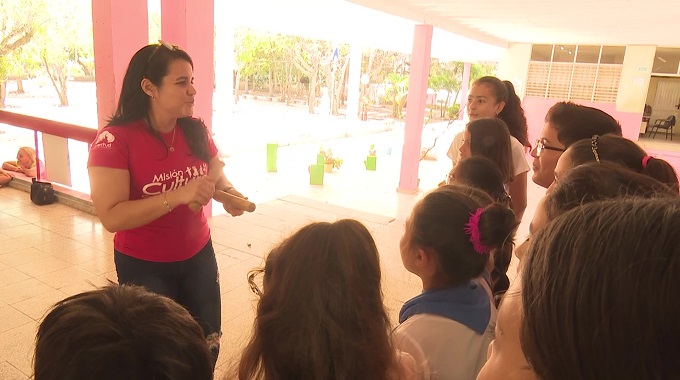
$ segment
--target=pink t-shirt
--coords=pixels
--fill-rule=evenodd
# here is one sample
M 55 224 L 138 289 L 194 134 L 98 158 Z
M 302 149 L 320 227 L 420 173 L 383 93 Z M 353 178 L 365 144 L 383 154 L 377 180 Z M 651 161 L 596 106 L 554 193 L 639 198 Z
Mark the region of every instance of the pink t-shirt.
M 174 131 L 167 134 L 160 134 L 169 146 L 174 146 L 174 152 L 169 152 L 165 144 L 152 134 L 144 120 L 121 126 L 112 126 L 104 128 L 93 143 L 89 154 L 88 167 L 96 166 L 129 170 L 130 177 L 130 200 L 136 200 L 160 194 L 183 186 L 191 180 L 207 174 L 208 163 L 190 154 L 190 150 L 182 130 L 177 125 Z M 182 261 L 190 258 L 203 248 L 210 238 L 210 230 L 202 209 L 198 212 L 192 212 L 187 205 L 174 205 L 173 211 L 141 227 L 115 232 L 114 249 L 132 257 L 152 262 L 171 262 Z M 217 149 L 212 139 L 208 136 L 208 151 L 211 158 L 217 155 Z M 164 206 L 159 201 L 159 207 Z

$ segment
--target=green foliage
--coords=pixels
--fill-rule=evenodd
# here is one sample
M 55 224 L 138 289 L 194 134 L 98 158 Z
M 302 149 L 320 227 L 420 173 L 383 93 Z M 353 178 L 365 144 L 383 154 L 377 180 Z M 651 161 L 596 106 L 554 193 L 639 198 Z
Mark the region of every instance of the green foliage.
M 335 157 L 332 152 L 330 148 L 326 150 L 322 148 L 320 148 L 319 154 L 323 155 L 324 157 L 324 163 L 327 164 L 332 164 L 333 169 L 339 169 L 343 163 L 343 159 Z
M 405 54 L 377 49 L 365 49 L 363 53 L 362 66 L 362 72 L 369 76 L 369 83 L 376 83 L 384 82 L 389 73 L 396 72 L 398 67 L 403 65 L 407 58 L 407 55 Z
M 472 83 L 476 80 L 484 76 L 496 76 L 496 68 L 497 70 L 496 64 L 475 63 L 471 65 L 470 72 L 470 83 Z
M 406 102 L 408 91 L 409 76 L 406 74 L 400 74 L 393 72 L 388 74 L 385 83 L 386 86 L 385 91 L 385 100 L 392 104 L 392 117 L 401 119 L 403 116 L 403 108 Z
M 460 110 L 460 104 L 456 103 L 447 109 L 447 112 L 449 119 L 453 119 L 457 118 Z
M 459 91 L 462 79 L 463 63 L 461 62 L 449 62 L 443 63 L 434 59 L 430 67 L 430 75 L 428 81 L 428 86 L 437 92 L 441 90 L 445 90 L 450 93 Z
M 374 144 L 371 144 L 369 148 L 369 150 L 368 155 L 370 156 L 374 156 L 376 155 L 376 151 L 375 146 Z
M 22 60 L 23 51 L 27 50 L 25 47 L 33 40 L 35 36 L 42 28 L 45 21 L 48 17 L 48 12 L 44 0 L 1 0 L 0 5 L 0 80 L 4 80 L 7 76 L 16 75 L 25 68 L 31 68 L 30 61 L 25 66 Z

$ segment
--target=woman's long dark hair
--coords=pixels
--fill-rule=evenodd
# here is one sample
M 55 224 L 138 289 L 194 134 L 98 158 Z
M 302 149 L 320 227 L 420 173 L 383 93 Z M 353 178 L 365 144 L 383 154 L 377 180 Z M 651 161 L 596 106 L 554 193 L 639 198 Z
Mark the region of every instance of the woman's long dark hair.
M 170 64 L 176 60 L 183 60 L 189 63 L 193 70 L 193 61 L 186 52 L 176 47 L 172 50 L 161 44 L 145 46 L 134 54 L 128 66 L 123 82 L 119 99 L 116 110 L 109 120 L 107 126 L 122 126 L 134 121 L 145 120 L 149 126 L 149 130 L 157 139 L 165 144 L 164 140 L 150 125 L 148 118 L 150 106 L 150 98 L 141 87 L 141 81 L 146 78 L 159 88 L 162 84 L 162 80 L 168 73 Z M 209 161 L 208 144 L 208 128 L 201 119 L 190 117 L 178 118 L 177 123 L 185 137 L 188 145 L 193 155 L 205 161 Z

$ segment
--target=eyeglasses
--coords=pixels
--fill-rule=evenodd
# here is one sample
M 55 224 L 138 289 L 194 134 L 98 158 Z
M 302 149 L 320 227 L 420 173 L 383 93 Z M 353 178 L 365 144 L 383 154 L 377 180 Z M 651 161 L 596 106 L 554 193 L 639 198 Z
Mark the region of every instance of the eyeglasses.
M 540 140 L 536 140 L 536 157 L 540 157 L 541 154 L 543 150 L 550 150 L 555 151 L 562 152 L 566 151 L 566 149 L 549 146 L 545 145 L 543 141 L 539 139 Z
M 181 50 L 178 46 L 170 44 L 162 40 L 158 40 L 158 43 L 151 54 L 150 53 L 149 58 L 148 57 L 143 73 L 144 71 L 145 75 L 149 67 L 150 63 L 157 53 L 161 47 L 165 47 L 167 49 L 171 51 L 176 51 Z
M 248 273 L 247 278 L 248 283 L 250 288 L 253 293 L 259 297 L 263 296 L 262 295 L 262 292 L 258 286 L 255 280 L 256 276 L 257 276 L 264 273 L 264 269 L 253 269 Z

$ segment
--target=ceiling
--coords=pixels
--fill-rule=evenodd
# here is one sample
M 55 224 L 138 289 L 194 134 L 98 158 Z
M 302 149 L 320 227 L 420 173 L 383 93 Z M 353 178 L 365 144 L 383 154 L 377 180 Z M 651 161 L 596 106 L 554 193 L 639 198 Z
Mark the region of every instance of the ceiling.
M 376 10 L 434 26 L 453 33 L 482 42 L 502 47 L 514 42 L 554 44 L 627 45 L 645 44 L 680 47 L 680 2 L 676 0 L 574 0 L 566 1 L 544 0 L 346 0 Z
M 217 33 L 224 24 L 277 33 L 297 35 L 341 43 L 348 43 L 367 48 L 376 48 L 410 54 L 412 50 L 414 26 L 419 22 L 371 9 L 343 0 L 251 0 L 230 2 L 224 1 L 215 1 L 215 10 Z M 447 61 L 451 60 L 468 62 L 489 61 L 498 61 L 505 48 L 484 43 L 474 39 L 464 37 L 435 27 L 432 44 L 432 57 Z

